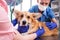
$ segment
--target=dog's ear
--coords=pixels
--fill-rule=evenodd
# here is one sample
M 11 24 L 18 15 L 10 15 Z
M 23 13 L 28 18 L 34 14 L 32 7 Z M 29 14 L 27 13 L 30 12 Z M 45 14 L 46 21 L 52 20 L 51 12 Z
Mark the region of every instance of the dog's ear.
M 22 11 L 14 10 L 13 14 L 16 18 L 17 20 L 19 16 L 20 16 L 21 12 Z
M 41 17 L 43 15 L 40 13 L 31 13 L 33 18 L 37 19 Z
M 19 15 L 20 13 L 20 11 L 16 10 L 14 10 L 14 15 Z

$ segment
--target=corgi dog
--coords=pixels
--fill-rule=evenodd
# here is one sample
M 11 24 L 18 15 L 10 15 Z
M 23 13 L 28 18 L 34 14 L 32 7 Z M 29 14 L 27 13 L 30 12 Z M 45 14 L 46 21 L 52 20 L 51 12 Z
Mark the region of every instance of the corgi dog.
M 38 29 L 39 27 L 41 29 L 43 27 L 45 31 L 45 33 L 41 36 L 47 36 L 58 35 L 58 29 L 56 28 L 52 30 L 48 30 L 50 29 L 46 26 L 45 22 L 39 22 L 37 19 L 42 16 L 41 13 L 36 13 L 24 12 L 16 10 L 14 11 L 15 13 L 15 15 L 17 19 L 20 24 L 20 26 L 24 26 L 29 25 L 29 30 L 24 34 L 30 34 L 36 32 Z
M 27 32 L 23 34 L 27 34 L 35 32 L 38 28 L 38 23 L 37 25 L 38 21 L 36 20 L 34 20 L 36 19 L 32 17 L 35 17 L 31 15 L 36 15 L 37 16 L 42 14 L 36 13 L 38 14 L 34 14 L 24 11 L 25 12 L 15 10 L 14 12 L 16 12 L 14 14 L 18 21 L 18 23 L 21 23 L 18 25 L 22 26 L 26 26 L 29 25 L 29 29 L 28 32 Z M 37 17 L 36 16 L 36 18 L 37 18 Z M 33 30 L 32 31 L 32 29 L 33 29 Z

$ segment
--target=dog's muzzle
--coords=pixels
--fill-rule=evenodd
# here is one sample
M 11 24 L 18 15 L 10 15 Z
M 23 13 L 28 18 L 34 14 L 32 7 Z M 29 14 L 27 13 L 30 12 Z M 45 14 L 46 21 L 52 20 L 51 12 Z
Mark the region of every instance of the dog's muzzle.
M 26 21 L 22 21 L 22 24 L 25 25 L 26 23 Z

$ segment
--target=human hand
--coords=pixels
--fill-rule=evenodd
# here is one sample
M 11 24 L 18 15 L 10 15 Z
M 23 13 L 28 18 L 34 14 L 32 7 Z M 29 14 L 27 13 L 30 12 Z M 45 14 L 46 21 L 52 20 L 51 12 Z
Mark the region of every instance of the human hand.
M 51 30 L 52 30 L 57 27 L 57 24 L 53 22 L 47 22 L 45 23 L 47 27 Z
M 43 26 L 40 30 L 40 28 L 35 32 L 37 36 L 38 37 L 44 34 L 44 31 L 45 33 Z

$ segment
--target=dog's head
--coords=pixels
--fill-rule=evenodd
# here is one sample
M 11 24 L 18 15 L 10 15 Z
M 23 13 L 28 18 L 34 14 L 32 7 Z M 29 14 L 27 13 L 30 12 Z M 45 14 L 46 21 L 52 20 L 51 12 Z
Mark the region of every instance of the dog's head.
M 26 26 L 34 22 L 34 20 L 40 17 L 42 15 L 39 13 L 32 13 L 28 12 L 24 11 L 26 12 L 18 11 L 16 9 L 15 14 L 15 15 L 17 19 L 20 24 L 20 26 Z

